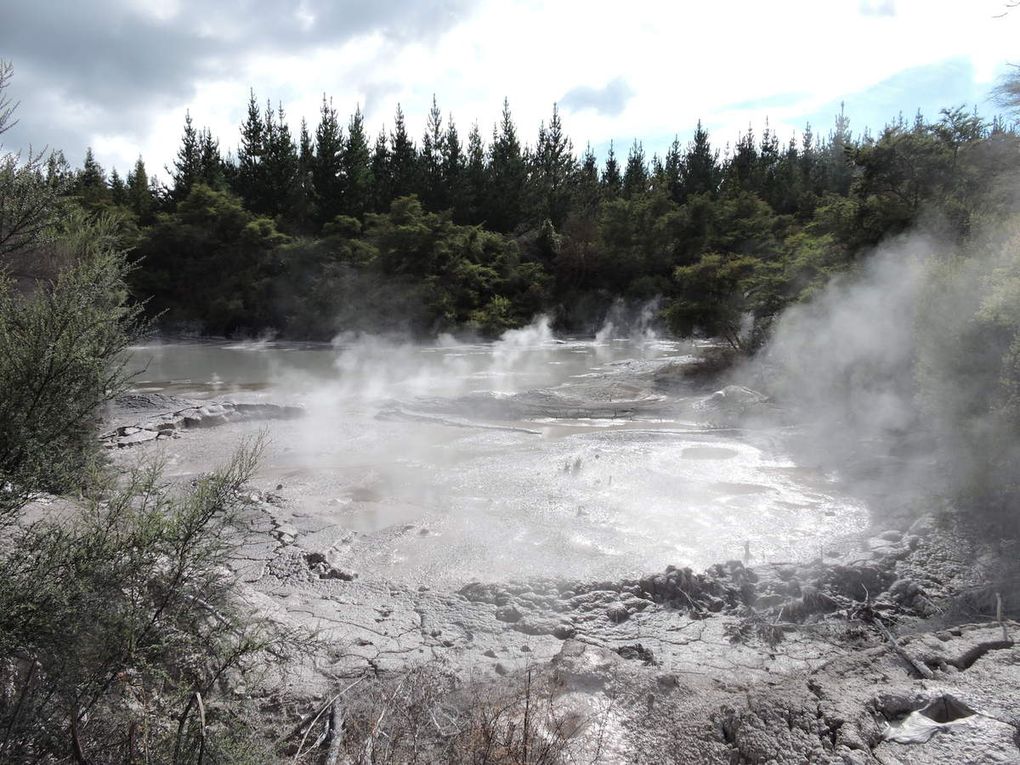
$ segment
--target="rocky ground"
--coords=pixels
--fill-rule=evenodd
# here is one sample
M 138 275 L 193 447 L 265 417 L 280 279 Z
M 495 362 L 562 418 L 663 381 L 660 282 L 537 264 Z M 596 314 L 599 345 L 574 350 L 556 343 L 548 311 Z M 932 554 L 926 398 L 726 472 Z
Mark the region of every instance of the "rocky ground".
M 305 656 L 271 670 L 262 687 L 235 691 L 256 698 L 290 748 L 313 728 L 326 727 L 308 762 L 326 758 L 330 714 L 311 720 L 336 693 L 359 682 L 338 700 L 357 708 L 359 695 L 383 698 L 379 722 L 359 739 L 351 732 L 345 745 L 350 761 L 376 740 L 375 758 L 392 761 L 407 761 L 411 749 L 397 746 L 397 720 L 412 726 L 412 681 L 401 679 L 392 695 L 378 690 L 404 677 L 451 690 L 413 713 L 428 718 L 415 745 L 422 751 L 449 752 L 457 712 L 449 699 L 466 689 L 544 688 L 538 736 L 549 746 L 548 759 L 514 760 L 676 763 L 949 763 L 1020 762 L 1020 651 L 1012 641 L 1017 632 L 1016 547 L 975 541 L 948 516 L 925 515 L 899 528 L 875 527 L 855 544 L 825 551 L 808 562 L 724 562 L 702 572 L 673 568 L 638 578 L 602 582 L 543 579 L 434 588 L 362 578 L 344 562 L 370 554 L 379 537 L 310 528 L 284 487 L 254 492 L 246 520 L 248 540 L 233 563 L 242 596 L 256 613 L 316 637 Z M 298 410 L 270 405 L 213 404 L 141 397 L 122 401 L 104 438 L 112 450 L 172 437 L 189 438 L 188 430 L 238 420 L 301 416 Z M 764 404 L 752 390 L 727 389 L 705 402 L 720 413 Z M 428 534 L 428 529 L 407 525 L 387 528 L 390 535 Z

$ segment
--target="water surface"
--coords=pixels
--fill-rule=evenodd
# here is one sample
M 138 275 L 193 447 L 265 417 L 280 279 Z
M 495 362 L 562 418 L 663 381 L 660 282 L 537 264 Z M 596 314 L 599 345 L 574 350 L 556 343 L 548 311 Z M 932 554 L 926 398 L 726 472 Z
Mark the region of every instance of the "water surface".
M 269 422 L 270 443 L 260 480 L 284 486 L 282 494 L 307 547 L 324 550 L 361 572 L 420 582 L 492 580 L 541 575 L 609 577 L 642 573 L 670 564 L 700 566 L 744 556 L 746 542 L 755 560 L 787 560 L 815 556 L 823 543 L 864 527 L 866 508 L 845 494 L 833 479 L 790 461 L 779 431 L 712 428 L 699 407 L 704 393 L 656 385 L 656 369 L 690 360 L 691 347 L 653 339 L 559 341 L 541 327 L 489 344 L 444 343 L 423 347 L 370 339 L 334 346 L 269 343 L 158 344 L 135 348 L 132 362 L 145 368 L 136 381 L 137 389 L 197 397 L 301 403 L 309 414 L 301 420 Z M 167 445 L 175 470 L 199 470 L 224 459 L 238 439 L 258 426 L 239 424 L 183 436 Z

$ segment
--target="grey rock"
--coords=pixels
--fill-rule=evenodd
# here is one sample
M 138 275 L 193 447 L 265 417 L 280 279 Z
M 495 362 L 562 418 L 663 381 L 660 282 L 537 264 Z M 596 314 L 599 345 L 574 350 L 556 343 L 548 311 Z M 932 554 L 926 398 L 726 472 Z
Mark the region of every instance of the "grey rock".
M 606 610 L 606 614 L 610 621 L 616 624 L 622 623 L 630 617 L 631 613 L 623 602 L 614 602 Z

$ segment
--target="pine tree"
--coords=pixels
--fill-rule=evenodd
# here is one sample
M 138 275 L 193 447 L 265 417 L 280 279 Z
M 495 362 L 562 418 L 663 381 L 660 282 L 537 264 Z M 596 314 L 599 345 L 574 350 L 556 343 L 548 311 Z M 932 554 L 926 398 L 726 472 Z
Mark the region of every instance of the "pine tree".
M 717 194 L 721 173 L 718 161 L 718 152 L 712 150 L 708 134 L 699 119 L 694 135 L 685 152 L 682 167 L 682 190 L 678 201 L 685 202 L 691 195 L 706 194 Z
M 577 206 L 581 212 L 587 215 L 592 215 L 597 211 L 602 195 L 599 174 L 598 161 L 589 142 L 582 157 L 580 167 L 577 174 L 576 191 Z
M 63 191 L 74 180 L 74 172 L 61 150 L 55 150 L 47 157 L 45 179 L 47 185 L 54 189 Z
M 384 126 L 378 135 L 372 151 L 371 162 L 371 169 L 373 181 L 373 207 L 376 212 L 382 212 L 387 211 L 393 199 L 390 160 L 390 155 L 386 130 Z
M 500 123 L 494 128 L 492 144 L 489 151 L 489 184 L 485 207 L 486 226 L 500 233 L 510 233 L 522 222 L 525 190 L 527 179 L 527 161 L 518 138 L 510 111 L 509 102 L 505 98 Z
M 237 167 L 235 181 L 236 191 L 249 209 L 255 211 L 262 207 L 263 167 L 262 167 L 266 140 L 262 116 L 256 100 L 254 90 L 251 90 L 246 118 L 241 127 L 241 143 L 238 149 Z
M 728 165 L 726 183 L 727 187 L 733 191 L 755 191 L 755 179 L 758 163 L 758 154 L 753 129 L 749 126 L 747 133 L 741 134 L 738 138 L 735 152 Z
M 299 168 L 298 153 L 281 102 L 275 113 L 267 102 L 265 123 L 264 190 L 265 207 L 255 212 L 262 212 L 272 216 L 283 216 L 290 219 L 299 201 Z
M 813 132 L 810 122 L 807 122 L 802 135 L 799 167 L 800 173 L 800 183 L 804 189 L 814 194 L 818 194 L 817 181 L 817 155 Z
M 620 193 L 622 189 L 622 177 L 617 159 L 615 155 L 614 143 L 611 140 L 605 165 L 602 176 L 602 186 L 605 197 L 609 199 L 617 197 Z
M 453 211 L 453 221 L 459 224 L 467 223 L 470 218 L 470 195 L 467 185 L 465 157 L 463 148 L 452 115 L 447 119 L 447 128 L 443 140 L 443 153 L 441 171 L 442 183 L 448 194 L 448 203 Z
M 205 127 L 199 134 L 199 151 L 200 157 L 199 164 L 201 181 L 213 189 L 222 190 L 226 189 L 226 180 L 225 163 L 221 155 L 218 141 L 213 137 L 211 131 Z
M 126 187 L 124 181 L 120 176 L 115 167 L 111 172 L 110 181 L 110 196 L 112 203 L 119 206 L 126 204 Z
M 324 94 L 320 111 L 320 117 L 315 136 L 315 144 L 316 150 L 311 174 L 316 205 L 321 225 L 328 222 L 343 212 L 343 200 L 342 157 L 344 146 L 343 135 L 332 102 L 327 100 Z
M 193 125 L 190 111 L 186 111 L 183 136 L 175 159 L 172 168 L 166 168 L 171 178 L 172 186 L 170 194 L 173 204 L 177 205 L 186 198 L 195 184 L 201 180 L 202 162 L 201 150 L 198 134 Z
M 840 113 L 835 117 L 834 126 L 828 138 L 825 162 L 828 184 L 828 190 L 841 195 L 845 195 L 849 192 L 851 177 L 851 169 L 847 154 L 848 150 L 852 145 L 852 137 L 849 127 L 850 121 L 845 112 L 844 104 L 841 103 Z M 923 128 L 924 122 L 919 109 L 915 123 L 915 131 L 919 123 Z
M 343 181 L 343 200 L 342 213 L 359 219 L 372 207 L 373 193 L 373 177 L 371 153 L 364 127 L 363 117 L 359 106 L 351 117 L 348 126 L 348 137 L 345 143 L 341 159 L 341 170 Z
M 444 178 L 445 144 L 445 136 L 442 126 L 442 117 L 438 107 L 435 95 L 433 95 L 432 105 L 427 118 L 426 129 L 422 142 L 421 159 L 422 187 L 422 201 L 426 209 L 434 211 L 444 210 L 449 207 L 450 190 Z
M 407 133 L 403 111 L 398 103 L 394 120 L 394 129 L 391 134 L 390 147 L 390 178 L 392 199 L 413 194 L 420 192 L 417 149 Z
M 474 225 L 484 224 L 485 220 L 489 172 L 486 162 L 486 155 L 477 121 L 473 125 L 468 137 L 466 175 L 465 184 L 467 221 Z
M 315 198 L 312 174 L 314 166 L 315 154 L 314 146 L 308 128 L 306 119 L 302 118 L 300 125 L 298 147 L 298 159 L 297 202 L 293 212 L 295 225 L 300 231 L 309 232 L 312 227 L 312 222 L 315 218 Z
M 132 170 L 128 173 L 126 185 L 126 204 L 138 218 L 140 224 L 146 225 L 152 222 L 155 205 L 155 201 L 143 159 L 139 156 Z
M 662 176 L 662 186 L 672 201 L 680 204 L 683 200 L 683 159 L 679 139 L 676 135 L 666 154 L 663 164 Z
M 96 161 L 91 147 L 87 147 L 86 153 L 82 169 L 77 175 L 75 189 L 78 195 L 87 207 L 99 207 L 109 201 L 109 190 L 105 173 L 100 164 Z
M 555 228 L 559 229 L 568 215 L 573 199 L 576 165 L 571 141 L 564 133 L 557 106 L 554 104 L 549 126 L 541 125 L 532 164 L 531 185 L 531 199 L 532 214 L 536 221 L 549 219 Z
M 647 192 L 649 184 L 648 172 L 645 161 L 645 156 L 642 144 L 636 138 L 629 152 L 623 179 L 623 196 L 627 198 L 634 198 Z
M 772 129 L 766 119 L 758 154 L 755 171 L 753 175 L 753 190 L 776 209 L 778 199 L 783 190 L 777 188 L 781 151 L 778 137 Z

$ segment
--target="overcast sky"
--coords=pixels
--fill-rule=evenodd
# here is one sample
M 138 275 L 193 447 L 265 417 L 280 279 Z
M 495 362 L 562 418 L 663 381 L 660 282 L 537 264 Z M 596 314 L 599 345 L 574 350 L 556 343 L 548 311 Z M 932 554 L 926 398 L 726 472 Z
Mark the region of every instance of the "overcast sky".
M 634 137 L 642 140 L 649 155 L 666 147 L 676 133 L 685 142 L 700 117 L 720 148 L 751 123 L 759 131 L 766 119 L 786 139 L 810 120 L 818 132 L 827 132 L 843 100 L 854 129 L 877 128 L 901 111 L 910 119 L 919 108 L 931 117 L 943 106 L 966 104 L 992 115 L 989 91 L 1010 63 L 1020 63 L 1020 8 L 1001 17 L 1007 0 L 737 0 L 604 2 L 600 0 L 251 0 L 0 0 L 0 56 L 16 65 L 10 95 L 21 102 L 18 125 L 4 136 L 5 149 L 47 146 L 61 149 L 77 165 L 89 144 L 103 165 L 128 170 L 140 152 L 151 170 L 160 170 L 177 149 L 186 108 L 198 126 L 209 126 L 226 152 L 235 148 L 250 86 L 262 101 L 282 102 L 295 129 L 302 115 L 314 129 L 323 93 L 331 96 L 344 118 L 360 103 L 372 134 L 391 121 L 396 104 L 401 102 L 413 134 L 419 137 L 434 92 L 444 113 L 453 113 L 463 139 L 476 118 L 487 137 L 506 96 L 522 137 L 529 143 L 556 101 L 579 152 L 589 140 L 602 155 L 612 139 L 623 155 Z

